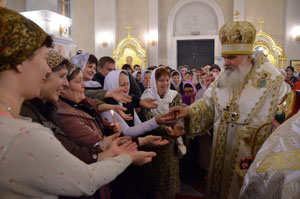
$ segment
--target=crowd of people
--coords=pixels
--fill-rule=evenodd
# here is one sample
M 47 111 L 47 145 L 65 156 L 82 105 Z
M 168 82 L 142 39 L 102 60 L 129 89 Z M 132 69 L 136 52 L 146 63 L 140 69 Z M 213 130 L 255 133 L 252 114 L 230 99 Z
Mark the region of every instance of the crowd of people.
M 94 54 L 81 52 L 68 59 L 52 49 L 52 38 L 33 22 L 14 11 L 0 8 L 0 179 L 0 195 L 4 198 L 53 198 L 134 199 L 172 199 L 180 192 L 179 159 L 186 154 L 187 148 L 182 137 L 184 134 L 191 137 L 198 136 L 202 138 L 199 151 L 202 151 L 204 169 L 208 170 L 206 198 L 256 198 L 270 189 L 271 184 L 264 185 L 252 166 L 246 176 L 243 188 L 235 166 L 241 159 L 250 155 L 254 132 L 264 126 L 256 147 L 256 153 L 271 133 L 271 122 L 275 123 L 274 116 L 281 99 L 292 89 L 298 90 L 300 86 L 299 78 L 291 65 L 281 73 L 267 61 L 263 54 L 254 54 L 248 44 L 238 49 L 227 45 L 241 45 L 240 41 L 254 43 L 241 37 L 248 35 L 249 30 L 252 34 L 256 31 L 251 23 L 245 22 L 225 24 L 220 31 L 220 37 L 224 37 L 223 32 L 239 29 L 239 43 L 233 38 L 221 39 L 224 68 L 214 64 L 190 68 L 186 65 L 178 66 L 176 70 L 168 66 L 151 66 L 143 69 L 138 65 L 125 64 L 121 69 L 117 70 L 115 60 L 108 56 L 104 56 L 98 59 Z M 299 197 L 300 187 L 296 177 L 288 172 L 288 183 L 282 173 L 274 178 L 279 183 L 277 193 L 283 197 L 292 185 L 297 187 L 290 194 Z M 267 140 L 254 163 L 258 170 L 260 162 L 267 164 L 263 158 L 270 153 L 277 152 Z M 299 113 L 288 122 L 277 128 L 276 132 L 288 128 L 293 124 L 299 129 Z M 294 155 L 299 156 L 297 144 L 293 143 L 289 145 Z M 294 128 L 289 131 L 291 138 L 298 131 Z M 269 136 L 273 143 L 282 133 L 277 136 Z

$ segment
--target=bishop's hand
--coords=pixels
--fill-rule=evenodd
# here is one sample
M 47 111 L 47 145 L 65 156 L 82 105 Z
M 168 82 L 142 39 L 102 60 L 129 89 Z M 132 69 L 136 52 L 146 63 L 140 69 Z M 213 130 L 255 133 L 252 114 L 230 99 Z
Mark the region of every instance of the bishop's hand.
M 184 118 L 188 116 L 188 110 L 185 108 L 178 106 L 174 106 L 176 107 L 171 107 L 169 110 L 169 114 L 172 115 L 177 119 Z

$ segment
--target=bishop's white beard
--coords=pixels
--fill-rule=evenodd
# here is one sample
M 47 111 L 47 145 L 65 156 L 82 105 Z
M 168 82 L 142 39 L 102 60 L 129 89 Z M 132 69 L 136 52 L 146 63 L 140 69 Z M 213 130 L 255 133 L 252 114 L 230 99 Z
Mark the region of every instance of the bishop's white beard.
M 247 61 L 246 58 L 237 66 L 239 67 L 229 66 L 224 66 L 224 70 L 225 68 L 223 75 L 221 77 L 222 86 L 223 86 L 234 93 L 236 93 L 242 87 L 246 76 L 250 70 L 251 68 L 251 62 L 249 66 L 246 62 Z M 233 71 L 228 71 L 225 69 L 231 69 Z

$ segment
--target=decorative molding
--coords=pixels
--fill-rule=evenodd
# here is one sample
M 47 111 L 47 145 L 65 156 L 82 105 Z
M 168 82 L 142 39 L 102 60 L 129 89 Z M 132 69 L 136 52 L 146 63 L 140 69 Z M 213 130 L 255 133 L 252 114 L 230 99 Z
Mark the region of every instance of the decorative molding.
M 130 32 L 127 37 L 123 38 L 119 43 L 116 49 L 114 50 L 113 54 L 113 58 L 116 62 L 117 69 L 121 69 L 122 66 L 120 65 L 123 64 L 119 62 L 120 58 L 121 58 L 124 56 L 124 52 L 126 48 L 133 50 L 140 59 L 141 61 L 141 68 L 145 68 L 146 66 L 146 52 L 139 41 L 135 38 L 130 36 Z
M 278 44 L 272 36 L 262 31 L 262 28 L 260 28 L 260 31 L 256 34 L 256 38 L 253 49 L 254 50 L 258 47 L 263 47 L 268 50 L 267 51 L 266 54 L 268 54 L 268 58 L 270 59 L 271 63 L 273 63 L 275 67 L 276 67 L 279 69 L 285 69 L 286 65 L 286 63 L 285 61 L 287 56 L 285 52 L 283 52 L 282 47 L 279 45 Z

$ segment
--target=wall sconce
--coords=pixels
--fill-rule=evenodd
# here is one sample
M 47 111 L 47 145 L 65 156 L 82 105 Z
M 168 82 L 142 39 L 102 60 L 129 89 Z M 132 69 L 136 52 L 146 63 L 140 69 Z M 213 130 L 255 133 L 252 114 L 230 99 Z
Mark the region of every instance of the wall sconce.
M 98 37 L 98 40 L 101 46 L 103 47 L 107 47 L 109 44 L 110 43 L 111 43 L 113 39 L 113 35 L 111 33 L 107 32 L 101 32 L 103 33 L 99 33 L 97 39 Z
M 158 32 L 156 31 L 150 31 L 148 36 L 148 40 L 149 42 L 152 46 L 156 46 L 156 45 L 158 41 Z
M 296 26 L 298 27 L 294 27 L 292 31 L 292 33 L 296 41 L 298 41 L 300 44 L 300 26 Z

